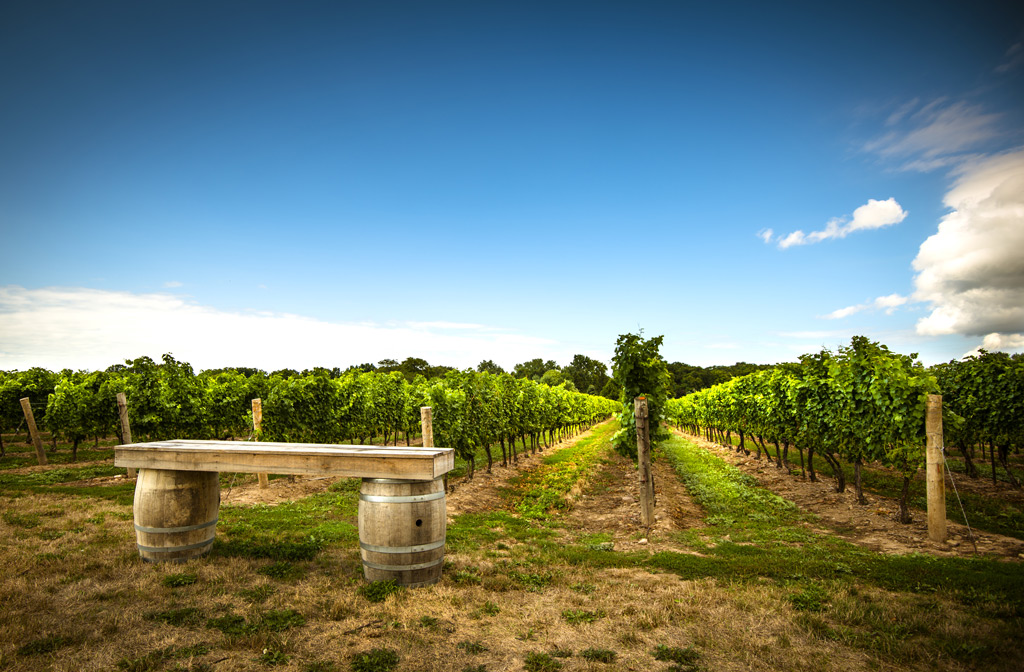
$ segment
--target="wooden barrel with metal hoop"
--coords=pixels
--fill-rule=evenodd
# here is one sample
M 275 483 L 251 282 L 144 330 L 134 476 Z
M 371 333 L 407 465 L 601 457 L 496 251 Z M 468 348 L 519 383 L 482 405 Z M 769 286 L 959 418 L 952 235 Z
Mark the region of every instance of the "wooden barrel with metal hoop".
M 431 585 L 440 579 L 443 564 L 446 529 L 446 504 L 443 478 L 425 481 L 372 478 L 364 478 L 359 497 L 358 523 L 364 575 L 368 581 L 394 580 L 399 586 L 414 587 Z
M 202 471 L 177 471 L 157 469 L 139 469 L 134 498 L 134 520 L 139 553 L 142 559 L 149 562 L 183 562 L 206 554 L 212 548 L 219 511 L 220 498 L 218 473 Z

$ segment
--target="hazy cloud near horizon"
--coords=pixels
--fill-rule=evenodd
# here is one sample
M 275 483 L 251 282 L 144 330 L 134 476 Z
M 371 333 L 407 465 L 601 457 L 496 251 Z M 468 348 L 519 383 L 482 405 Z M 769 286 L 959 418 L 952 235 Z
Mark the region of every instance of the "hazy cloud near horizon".
M 505 367 L 537 357 L 567 362 L 574 353 L 563 352 L 555 341 L 484 325 L 437 322 L 382 324 L 360 323 L 331 323 L 295 314 L 227 312 L 204 306 L 172 294 L 139 294 L 80 288 L 27 289 L 19 286 L 0 287 L 0 369 L 22 369 L 34 366 L 96 370 L 143 355 L 156 358 L 168 352 L 198 369 L 228 366 L 253 366 L 269 370 L 285 368 L 342 367 L 389 358 L 424 357 L 431 363 L 471 368 L 484 359 L 491 359 Z

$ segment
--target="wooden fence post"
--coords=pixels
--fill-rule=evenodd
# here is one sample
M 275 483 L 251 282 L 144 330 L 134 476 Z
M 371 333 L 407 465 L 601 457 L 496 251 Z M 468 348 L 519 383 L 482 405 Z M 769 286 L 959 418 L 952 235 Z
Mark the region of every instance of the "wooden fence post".
M 648 413 L 648 403 L 646 397 L 641 396 L 634 399 L 634 404 L 637 438 L 640 494 L 641 522 L 644 527 L 650 528 L 654 522 L 654 493 L 653 480 L 651 468 L 649 418 Z
M 129 419 L 127 409 L 126 395 L 122 392 L 116 393 L 116 400 L 118 408 L 120 422 L 122 430 L 122 439 L 124 444 L 129 444 L 133 443 Z M 127 468 L 127 478 L 136 478 L 137 474 L 135 468 Z
M 942 395 L 928 395 L 926 410 L 926 482 L 928 533 L 931 540 L 943 543 L 947 538 L 947 530 L 943 451 L 944 443 L 942 417 Z
M 48 463 L 39 433 L 34 418 L 30 403 L 30 399 L 27 397 L 19 400 L 28 426 L 31 439 L 35 447 L 37 455 L 38 464 L 45 465 Z
M 423 442 L 423 447 L 434 447 L 433 431 L 432 426 L 432 407 L 421 407 L 421 423 Z
M 423 448 L 434 447 L 434 442 L 432 422 L 432 407 L 421 407 L 421 427 L 423 442 Z M 448 472 L 443 475 L 444 491 L 448 493 Z
M 261 429 L 262 417 L 262 405 L 261 398 L 254 398 L 252 401 L 252 411 L 254 435 L 255 440 L 259 440 L 258 436 Z M 261 489 L 269 488 L 269 478 L 267 473 L 257 473 L 259 485 Z

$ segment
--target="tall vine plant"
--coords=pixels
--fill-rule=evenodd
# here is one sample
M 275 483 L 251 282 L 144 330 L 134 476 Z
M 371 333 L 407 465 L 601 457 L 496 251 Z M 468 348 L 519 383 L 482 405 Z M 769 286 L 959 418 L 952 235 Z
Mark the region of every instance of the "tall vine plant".
M 641 334 L 627 334 L 618 336 L 613 363 L 613 380 L 621 389 L 622 412 L 619 417 L 621 427 L 612 438 L 616 452 L 636 460 L 638 454 L 636 424 L 634 413 L 634 399 L 639 396 L 647 397 L 651 441 L 652 445 L 669 437 L 669 433 L 663 425 L 672 379 L 666 363 L 659 353 L 664 337 L 659 335 L 645 340 Z

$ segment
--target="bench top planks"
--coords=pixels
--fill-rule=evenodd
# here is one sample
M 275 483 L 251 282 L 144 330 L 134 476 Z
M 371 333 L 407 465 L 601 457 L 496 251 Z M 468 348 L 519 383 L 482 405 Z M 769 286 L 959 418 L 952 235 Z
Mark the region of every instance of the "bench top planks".
M 115 447 L 115 466 L 148 469 L 312 475 L 330 475 L 367 478 L 391 478 L 411 480 L 433 480 L 454 469 L 454 450 L 445 448 L 395 447 L 293 443 L 184 440 L 126 444 Z

